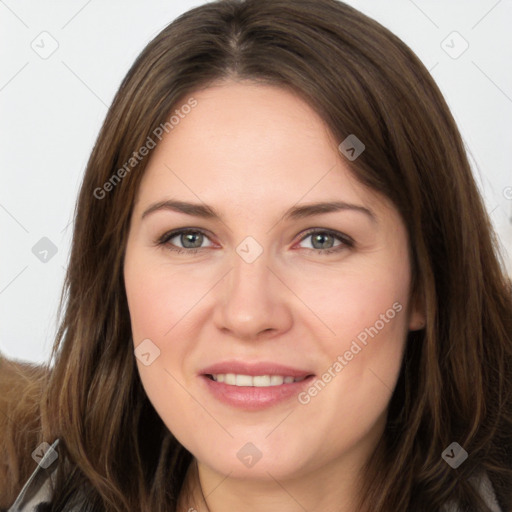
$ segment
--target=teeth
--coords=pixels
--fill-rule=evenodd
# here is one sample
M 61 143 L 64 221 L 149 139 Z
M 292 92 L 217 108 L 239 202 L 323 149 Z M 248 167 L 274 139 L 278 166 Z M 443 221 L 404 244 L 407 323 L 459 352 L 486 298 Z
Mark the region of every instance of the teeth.
M 267 375 L 263 375 L 261 376 L 254 376 L 252 380 L 253 380 L 253 385 L 257 387 L 261 387 L 270 386 L 271 384 L 271 377 Z
M 253 379 L 251 376 L 238 374 L 237 376 L 236 374 L 236 386 L 251 386 L 253 381 Z
M 270 386 L 280 385 L 283 384 L 284 381 L 284 377 L 280 376 L 272 375 L 270 378 Z
M 213 380 L 219 382 L 224 382 L 225 384 L 243 387 L 264 387 L 275 386 L 297 382 L 304 380 L 305 377 L 296 378 L 289 376 L 267 375 L 252 376 L 248 375 L 228 373 L 229 374 L 216 374 L 212 375 Z

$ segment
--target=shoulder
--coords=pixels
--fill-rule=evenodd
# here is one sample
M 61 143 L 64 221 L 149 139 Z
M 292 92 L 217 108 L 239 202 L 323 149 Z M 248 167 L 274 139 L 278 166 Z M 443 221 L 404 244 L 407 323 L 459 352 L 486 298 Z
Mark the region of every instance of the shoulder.
M 37 464 L 33 472 L 25 483 L 19 494 L 12 505 L 6 512 L 44 512 L 49 509 L 54 498 L 53 492 L 58 472 L 64 471 L 64 467 L 59 456 L 59 448 L 60 440 L 56 439 L 52 445 L 47 444 L 40 446 L 36 452 L 32 455 Z M 82 512 L 87 504 L 86 500 L 81 493 L 74 497 L 73 504 L 67 506 L 65 512 Z
M 486 473 L 482 473 L 476 478 L 470 479 L 473 485 L 478 491 L 478 492 L 492 512 L 504 512 L 499 505 L 491 481 Z M 441 512 L 460 512 L 461 509 L 456 504 L 452 502 L 447 504 L 443 507 Z
M 42 505 L 49 504 L 52 499 L 52 487 L 58 466 L 58 447 L 59 441 L 58 439 L 51 445 L 39 447 L 33 455 L 33 457 L 37 462 L 36 468 L 26 482 L 12 505 L 7 512 L 34 512 L 43 508 Z
M 0 405 L 4 406 L 11 400 L 20 398 L 20 394 L 25 395 L 27 391 L 29 392 L 34 390 L 34 388 L 40 390 L 40 384 L 49 371 L 45 366 L 28 362 L 11 360 L 7 359 L 0 354 Z
M 40 431 L 40 399 L 47 373 L 46 367 L 28 363 L 8 360 L 0 355 L 0 483 L 0 509 L 5 509 L 11 504 L 22 486 L 34 469 L 34 461 L 29 455 L 37 448 Z
M 475 481 L 475 486 L 486 503 L 493 512 L 503 512 L 499 505 L 491 482 L 486 473 L 484 473 L 480 478 Z

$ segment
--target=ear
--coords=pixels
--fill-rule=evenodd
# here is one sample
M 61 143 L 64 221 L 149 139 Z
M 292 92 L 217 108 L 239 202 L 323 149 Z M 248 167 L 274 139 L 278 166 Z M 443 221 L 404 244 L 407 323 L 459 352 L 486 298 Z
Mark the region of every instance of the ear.
M 425 301 L 422 293 L 418 293 L 413 296 L 410 304 L 409 323 L 408 327 L 410 331 L 414 331 L 423 329 L 426 325 Z

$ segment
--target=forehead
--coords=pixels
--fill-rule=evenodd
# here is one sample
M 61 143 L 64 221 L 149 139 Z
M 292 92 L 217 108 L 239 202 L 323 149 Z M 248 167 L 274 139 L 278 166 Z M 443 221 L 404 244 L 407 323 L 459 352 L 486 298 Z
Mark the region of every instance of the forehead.
M 242 208 L 251 204 L 293 203 L 302 200 L 313 201 L 317 199 L 326 200 L 326 193 L 331 199 L 358 200 L 376 200 L 377 196 L 357 181 L 337 147 L 337 143 L 321 118 L 305 101 L 289 90 L 273 86 L 250 83 L 228 82 L 193 93 L 174 106 L 173 112 L 179 120 L 153 151 L 139 190 L 138 201 L 144 203 L 166 194 L 178 195 L 197 200 L 198 197 L 207 202 L 228 201 L 230 205 Z M 193 109 L 181 109 L 192 97 L 196 103 Z

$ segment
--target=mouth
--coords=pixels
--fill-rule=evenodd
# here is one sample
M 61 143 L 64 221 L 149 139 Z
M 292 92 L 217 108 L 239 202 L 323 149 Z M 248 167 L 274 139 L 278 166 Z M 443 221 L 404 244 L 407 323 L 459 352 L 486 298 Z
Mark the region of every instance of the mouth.
M 261 410 L 284 403 L 289 403 L 295 398 L 296 403 L 299 404 L 297 398 L 299 394 L 315 377 L 313 372 L 271 363 L 244 363 L 237 361 L 218 363 L 202 370 L 199 375 L 204 390 L 207 394 L 223 404 L 232 407 L 248 411 Z
M 274 375 L 254 375 L 256 376 L 242 374 L 226 373 L 224 374 L 221 373 L 217 374 L 205 374 L 206 377 L 216 382 L 225 383 L 226 385 L 242 387 L 265 387 L 280 386 L 284 384 L 289 384 L 302 381 L 311 376 L 309 375 L 296 378 L 292 376 Z

